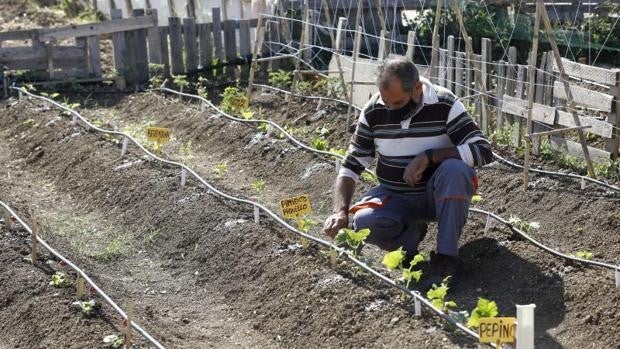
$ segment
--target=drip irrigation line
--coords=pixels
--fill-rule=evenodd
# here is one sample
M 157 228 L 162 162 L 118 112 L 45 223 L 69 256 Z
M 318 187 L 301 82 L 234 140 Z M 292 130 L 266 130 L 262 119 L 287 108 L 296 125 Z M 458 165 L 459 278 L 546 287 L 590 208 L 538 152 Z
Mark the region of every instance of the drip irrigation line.
M 166 164 L 182 168 L 195 178 L 213 193 L 230 200 L 254 206 L 265 212 L 270 217 L 287 229 L 292 232 L 307 239 L 334 250 L 340 255 L 344 255 L 351 261 L 358 266 L 387 284 L 396 288 L 414 298 L 437 315 L 474 339 L 479 340 L 479 335 L 461 323 L 455 320 L 442 310 L 436 307 L 428 300 L 417 291 L 409 289 L 377 271 L 358 259 L 349 251 L 342 247 L 337 246 L 328 241 L 312 235 L 303 232 L 297 229 L 263 205 L 257 202 L 247 199 L 236 197 L 225 193 L 216 188 L 209 183 L 188 166 L 178 162 L 169 160 L 162 158 L 151 152 L 131 136 L 123 132 L 108 130 L 100 128 L 87 121 L 84 117 L 74 110 L 45 97 L 39 96 L 15 87 L 10 88 L 18 90 L 34 98 L 46 101 L 70 113 L 79 119 L 91 129 L 107 134 L 112 134 L 125 137 L 137 146 L 149 156 L 156 160 Z M 333 156 L 334 154 L 310 148 L 295 140 L 293 141 L 304 148 L 314 152 Z M 230 117 L 228 118 L 241 122 L 265 122 L 265 120 L 247 120 Z M 181 94 L 173 90 L 162 88 L 154 90 L 170 91 Z M 284 131 L 281 127 L 275 125 L 279 130 Z M 183 94 L 192 97 L 202 97 Z M 224 114 L 221 110 L 215 108 L 219 112 Z M 135 329 L 137 325 L 132 323 Z M 208 100 L 208 104 L 213 105 Z
M 475 208 L 469 208 L 471 212 L 488 214 L 487 215 L 509 227 L 511 230 L 536 246 L 556 256 L 585 264 L 588 264 L 615 270 L 620 270 L 620 265 L 615 265 L 603 262 L 589 260 L 572 256 L 553 249 L 539 242 L 528 235 L 527 234 L 496 214 Z M 220 109 L 216 108 L 217 111 L 225 117 L 236 121 L 245 122 L 250 122 L 261 121 L 259 120 L 246 120 L 233 117 L 222 112 Z M 189 97 L 204 99 L 202 97 L 194 95 L 190 95 L 172 90 L 168 89 L 161 89 L 163 90 L 180 95 L 185 95 Z M 326 152 L 320 151 L 306 146 L 303 148 L 316 153 L 324 154 Z M 616 188 L 606 183 L 594 180 L 598 184 L 612 188 Z M 290 138 L 297 144 L 304 144 L 290 136 Z M 581 178 L 588 178 L 581 176 L 574 176 Z M 511 162 L 502 158 L 502 160 L 511 163 Z M 210 106 L 214 104 L 209 102 Z M 334 154 L 328 153 L 331 155 L 336 155 Z
M 81 269 L 76 265 L 53 248 L 37 234 L 36 237 L 36 241 L 44 247 L 57 258 L 65 263 L 79 274 L 103 299 L 125 320 L 127 320 L 127 315 L 102 289 L 98 287 L 96 283 Z M 132 320 L 131 323 L 132 327 L 149 342 L 158 348 L 163 349 L 165 347 L 156 340 L 142 328 L 139 324 Z M 4 202 L 0 201 L 0 205 L 27 231 L 32 234 L 31 228 Z

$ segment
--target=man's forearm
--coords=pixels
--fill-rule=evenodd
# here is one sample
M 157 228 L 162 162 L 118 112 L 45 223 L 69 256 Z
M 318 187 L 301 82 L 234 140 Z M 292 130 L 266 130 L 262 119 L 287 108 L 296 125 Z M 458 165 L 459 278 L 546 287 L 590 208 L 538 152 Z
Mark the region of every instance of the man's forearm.
M 355 182 L 351 177 L 338 177 L 335 184 L 335 193 L 334 206 L 333 213 L 342 212 L 348 213 L 349 208 L 353 195 L 355 188 Z
M 451 148 L 433 149 L 432 154 L 433 152 L 432 159 L 428 159 L 434 164 L 438 164 L 447 159 L 461 159 L 460 153 L 456 147 L 449 147 Z

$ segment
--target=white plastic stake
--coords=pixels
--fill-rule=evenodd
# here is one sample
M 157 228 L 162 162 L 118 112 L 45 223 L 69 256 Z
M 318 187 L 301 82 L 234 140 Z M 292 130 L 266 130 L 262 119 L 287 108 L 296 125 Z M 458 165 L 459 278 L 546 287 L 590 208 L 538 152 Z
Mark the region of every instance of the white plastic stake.
M 585 178 L 583 177 L 581 177 L 581 190 L 585 190 L 586 186 Z
M 19 100 L 21 101 L 23 97 L 22 91 L 20 90 L 18 90 L 18 100 Z
M 491 229 L 493 222 L 493 220 L 490 214 L 488 214 L 487 217 L 484 230 L 484 234 L 487 234 L 490 229 Z
M 77 124 L 77 115 L 76 113 L 72 113 L 72 119 L 71 123 L 74 125 Z
M 206 103 L 203 101 L 201 101 L 200 107 L 200 111 L 203 112 L 206 110 Z
M 340 170 L 341 162 L 340 158 L 335 158 L 335 166 L 336 172 L 337 174 Z
M 319 99 L 319 101 L 317 105 L 316 110 L 317 112 L 320 111 L 320 110 L 322 106 L 322 99 Z
M 516 341 L 517 342 L 516 349 L 534 349 L 534 312 L 536 305 L 534 304 L 530 304 L 528 305 L 516 305 L 517 311 L 517 318 Z
M 187 176 L 187 172 L 185 168 L 183 168 L 181 172 L 181 185 L 182 187 L 186 185 Z
M 620 269 L 615 269 L 615 280 L 616 288 L 620 288 Z
M 258 206 L 254 205 L 254 221 L 257 225 L 259 223 L 260 219 L 260 211 Z
M 414 315 L 417 316 L 421 316 L 421 305 L 420 300 L 416 297 L 414 297 Z
M 122 145 L 121 156 L 125 156 L 127 152 L 129 143 L 129 138 L 128 138 L 125 136 L 124 135 Z

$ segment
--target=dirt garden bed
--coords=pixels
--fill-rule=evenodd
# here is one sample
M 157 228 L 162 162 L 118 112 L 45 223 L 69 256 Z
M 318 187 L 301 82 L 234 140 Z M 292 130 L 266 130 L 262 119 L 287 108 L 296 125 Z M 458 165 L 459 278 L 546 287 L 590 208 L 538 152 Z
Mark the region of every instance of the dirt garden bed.
M 265 216 L 258 225 L 253 222 L 252 207 L 220 199 L 192 180 L 181 188 L 179 171 L 151 161 L 133 147 L 121 158 L 121 140 L 86 131 L 53 109 L 45 109 L 40 102 L 7 100 L 0 103 L 0 148 L 5 169 L 0 175 L 0 199 L 14 206 L 26 218 L 30 209 L 43 219 L 43 236 L 86 269 L 107 292 L 122 305 L 135 302 L 137 320 L 156 338 L 169 348 L 247 347 L 330 347 L 418 347 L 429 348 L 476 347 L 476 343 L 426 312 L 422 318 L 413 317 L 413 302 L 342 260 L 334 270 L 322 250 L 313 245 L 307 249 L 300 248 L 298 240 Z M 155 93 L 91 97 L 81 113 L 100 126 L 141 134 L 148 123 L 173 129 L 173 140 L 162 149 L 165 155 L 187 163 L 220 190 L 239 196 L 253 198 L 276 211 L 281 198 L 306 193 L 311 196 L 316 221 L 322 221 L 331 209 L 331 187 L 335 174 L 333 160 L 301 150 L 274 134 L 267 135 L 252 126 L 227 120 L 191 101 Z M 620 340 L 616 328 L 619 298 L 611 271 L 564 262 L 496 227 L 484 233 L 485 217 L 472 214 L 463 234 L 458 284 L 448 293 L 461 310 L 472 310 L 479 296 L 496 300 L 503 316 L 515 315 L 515 304 L 535 303 L 537 348 L 614 347 Z M 512 215 L 541 226 L 531 234 L 548 245 L 566 253 L 591 251 L 596 259 L 620 264 L 618 196 L 591 187 L 581 192 L 578 183 L 534 176 L 532 191 L 521 191 L 521 174 L 496 163 L 479 170 L 482 200 L 477 206 L 508 217 Z M 45 273 L 25 263 L 19 251 L 24 248 L 26 237 L 15 232 L 3 232 L 3 276 L 26 281 L 2 284 L 0 301 L 17 292 L 22 298 L 0 311 L 3 343 L 10 347 L 47 347 L 68 342 L 74 347 L 101 347 L 103 336 L 117 331 L 118 319 L 104 306 L 102 316 L 86 321 L 70 311 L 70 291 L 56 296 Z M 264 117 L 287 124 L 307 143 L 322 130 L 331 147 L 344 148 L 348 140 L 342 116 L 346 114 L 346 107 L 325 102 L 317 112 L 317 101 L 296 100 L 287 120 L 282 119 L 283 96 L 258 92 L 252 106 L 260 107 Z M 64 321 L 36 337 L 12 324 L 47 326 L 46 322 L 24 310 L 35 306 L 62 315 Z M 379 252 L 369 247 L 364 253 L 375 260 L 375 267 L 381 269 Z M 422 246 L 427 252 L 434 247 L 434 227 Z M 258 194 L 250 185 L 261 178 L 266 188 Z M 79 335 L 63 337 L 69 323 Z M 358 190 L 357 196 L 371 185 L 365 182 Z M 319 235 L 319 225 L 310 230 Z

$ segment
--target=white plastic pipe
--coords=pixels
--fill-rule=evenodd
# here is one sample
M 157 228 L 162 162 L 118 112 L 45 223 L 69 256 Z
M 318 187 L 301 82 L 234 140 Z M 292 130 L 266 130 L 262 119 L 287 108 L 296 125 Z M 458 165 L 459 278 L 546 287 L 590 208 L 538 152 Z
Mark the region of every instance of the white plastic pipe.
M 528 305 L 516 305 L 517 311 L 516 349 L 534 349 L 534 312 L 536 305 L 534 304 L 530 304 Z

